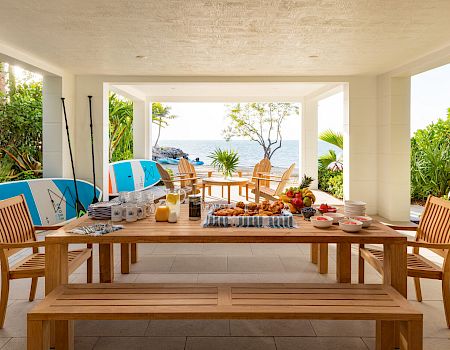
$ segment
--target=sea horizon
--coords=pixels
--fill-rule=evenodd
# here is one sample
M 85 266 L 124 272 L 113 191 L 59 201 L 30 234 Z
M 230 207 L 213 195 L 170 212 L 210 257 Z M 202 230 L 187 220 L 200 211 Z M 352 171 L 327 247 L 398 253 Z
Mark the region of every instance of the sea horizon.
M 251 167 L 263 157 L 263 151 L 261 146 L 256 142 L 248 140 L 233 140 L 227 141 L 223 140 L 161 140 L 157 143 L 161 147 L 175 147 L 180 149 L 184 152 L 188 154 L 190 159 L 200 158 L 206 165 L 210 164 L 211 160 L 208 156 L 217 148 L 228 149 L 232 149 L 238 152 L 240 158 L 239 167 Z M 299 140 L 283 140 L 281 148 L 274 153 L 271 160 L 273 166 L 284 168 L 289 167 L 292 163 L 296 163 L 296 167 L 298 167 L 299 161 Z M 325 154 L 331 149 L 336 151 L 338 154 L 342 152 L 338 147 L 318 139 L 318 156 Z

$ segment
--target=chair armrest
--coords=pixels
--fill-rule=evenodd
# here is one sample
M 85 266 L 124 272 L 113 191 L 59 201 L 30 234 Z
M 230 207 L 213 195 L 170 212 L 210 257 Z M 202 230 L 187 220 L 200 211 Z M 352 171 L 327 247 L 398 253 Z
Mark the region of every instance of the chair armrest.
M 282 182 L 286 180 L 276 179 L 277 178 L 273 179 L 267 178 L 254 177 L 251 179 L 256 180 L 259 182 L 260 181 L 265 181 L 270 180 L 272 183 L 272 181 L 277 182 Z
M 407 246 L 420 248 L 435 249 L 450 249 L 450 244 L 438 243 L 416 242 L 418 241 L 408 241 L 407 244 Z
M 33 242 L 15 243 L 0 243 L 0 249 L 17 249 L 30 248 L 45 247 L 45 241 L 37 241 Z
M 283 176 L 281 175 L 272 174 L 269 172 L 258 172 L 256 173 L 260 176 L 265 176 L 277 178 L 281 178 Z
M 53 230 L 57 230 L 63 227 L 63 225 L 53 226 L 43 226 L 35 225 L 34 228 L 35 231 L 44 231 Z

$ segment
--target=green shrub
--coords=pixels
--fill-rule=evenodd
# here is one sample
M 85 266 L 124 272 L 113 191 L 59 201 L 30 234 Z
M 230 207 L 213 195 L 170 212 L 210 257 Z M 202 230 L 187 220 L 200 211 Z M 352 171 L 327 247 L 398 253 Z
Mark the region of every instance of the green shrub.
M 411 139 L 411 197 L 414 199 L 425 199 L 429 194 L 441 197 L 449 193 L 450 189 L 450 109 L 449 107 L 447 118 L 439 120 L 423 129 L 416 131 Z
M 318 185 L 319 189 L 329 193 L 338 198 L 343 199 L 343 171 L 338 170 L 338 171 L 331 170 L 324 167 L 319 166 L 318 181 Z

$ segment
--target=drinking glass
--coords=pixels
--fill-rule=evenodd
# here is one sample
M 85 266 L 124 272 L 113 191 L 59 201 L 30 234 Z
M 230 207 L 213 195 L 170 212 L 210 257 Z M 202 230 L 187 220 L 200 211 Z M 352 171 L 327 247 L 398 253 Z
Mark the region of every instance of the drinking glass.
M 178 189 L 166 189 L 166 203 L 169 208 L 170 212 L 176 212 L 177 217 L 181 216 L 180 215 L 181 207 L 181 198 L 185 197 L 186 196 L 186 192 L 182 189 L 176 188 Z

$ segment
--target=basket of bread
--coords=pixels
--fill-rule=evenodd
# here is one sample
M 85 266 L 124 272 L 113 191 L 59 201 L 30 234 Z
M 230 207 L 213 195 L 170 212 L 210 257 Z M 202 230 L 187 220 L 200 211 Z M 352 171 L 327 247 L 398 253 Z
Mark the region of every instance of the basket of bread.
M 208 213 L 204 223 L 205 228 L 214 226 L 219 227 L 226 227 L 230 226 L 243 227 L 262 227 L 285 228 L 290 228 L 294 227 L 294 222 L 292 214 L 285 207 L 284 203 L 281 201 L 275 201 L 271 203 L 268 201 L 264 201 L 260 203 L 247 203 L 239 202 L 235 204 L 223 205 L 216 205 L 212 207 Z

